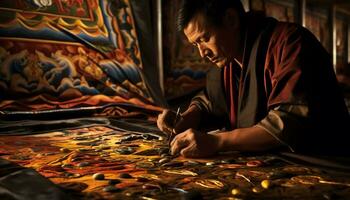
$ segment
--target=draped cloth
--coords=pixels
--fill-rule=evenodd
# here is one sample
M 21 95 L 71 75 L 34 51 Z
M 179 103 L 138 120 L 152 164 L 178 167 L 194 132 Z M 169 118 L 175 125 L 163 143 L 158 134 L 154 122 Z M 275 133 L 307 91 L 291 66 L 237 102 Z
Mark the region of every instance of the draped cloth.
M 253 125 L 265 117 L 267 113 L 266 103 L 267 101 L 264 85 L 264 69 L 265 57 L 267 49 L 266 43 L 268 42 L 274 27 L 277 21 L 271 18 L 267 18 L 262 31 L 256 36 L 256 32 L 254 30 L 253 34 L 246 35 L 245 47 L 242 70 L 238 69 L 238 65 L 230 64 L 223 69 L 224 76 L 223 74 L 224 85 L 229 111 L 230 124 L 232 129 L 239 127 L 248 127 Z M 257 37 L 255 42 L 253 44 L 251 37 Z
M 224 86 L 226 97 L 226 102 L 230 102 L 228 103 L 229 111 L 229 119 L 231 128 L 233 129 L 237 128 L 237 107 L 238 101 L 237 103 L 238 97 L 238 86 L 235 82 L 233 65 L 234 64 L 230 63 L 229 66 L 225 67 L 224 72 Z

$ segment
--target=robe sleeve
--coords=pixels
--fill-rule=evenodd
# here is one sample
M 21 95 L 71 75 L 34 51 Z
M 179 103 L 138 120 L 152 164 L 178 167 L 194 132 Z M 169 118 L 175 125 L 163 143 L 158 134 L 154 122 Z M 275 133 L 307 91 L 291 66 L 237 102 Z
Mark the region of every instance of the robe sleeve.
M 197 106 L 201 111 L 203 119 L 204 117 L 203 123 L 213 123 L 218 128 L 221 126 L 228 129 L 229 123 L 228 114 L 226 101 L 222 84 L 222 76 L 223 70 L 215 67 L 210 70 L 207 74 L 206 88 L 197 95 L 191 100 L 190 106 Z
M 268 115 L 255 126 L 257 126 L 264 129 L 266 131 L 277 140 L 284 146 L 288 148 L 291 152 L 295 152 L 295 150 L 300 142 L 296 136 L 297 132 L 298 133 L 304 132 L 303 128 L 307 119 L 307 114 L 308 110 L 307 106 L 301 105 L 283 105 L 275 108 L 269 111 Z
M 316 133 L 314 127 L 321 126 L 323 122 L 330 122 L 321 116 L 328 112 L 328 108 L 335 103 L 328 95 L 332 95 L 332 90 L 336 90 L 336 85 L 333 76 L 335 77 L 329 55 L 313 35 L 305 29 L 296 25 L 279 25 L 271 39 L 267 55 L 265 66 L 265 87 L 267 88 L 268 104 L 268 115 L 256 125 L 264 129 L 284 145 L 288 147 L 291 151 L 296 151 L 308 149 L 319 140 L 322 138 L 321 133 Z M 339 99 L 335 93 L 334 99 Z M 327 90 L 331 93 L 326 94 Z
M 206 91 L 203 90 L 192 99 L 189 107 L 194 106 L 198 107 L 199 108 L 201 112 L 208 113 L 210 112 L 210 102 L 207 94 Z

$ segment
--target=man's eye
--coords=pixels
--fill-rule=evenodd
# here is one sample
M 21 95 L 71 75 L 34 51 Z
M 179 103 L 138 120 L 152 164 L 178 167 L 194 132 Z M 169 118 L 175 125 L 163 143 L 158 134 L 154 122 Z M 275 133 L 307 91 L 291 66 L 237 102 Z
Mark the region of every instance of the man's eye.
M 207 42 L 208 41 L 207 37 L 202 37 L 200 40 L 200 42 Z
M 209 34 L 210 33 L 206 33 L 201 39 L 202 42 L 208 42 L 210 37 Z

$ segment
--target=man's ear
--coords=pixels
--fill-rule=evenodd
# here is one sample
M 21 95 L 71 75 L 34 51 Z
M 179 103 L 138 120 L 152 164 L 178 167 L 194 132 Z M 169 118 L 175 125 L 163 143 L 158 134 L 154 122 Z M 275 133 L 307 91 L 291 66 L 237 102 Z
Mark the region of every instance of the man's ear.
M 227 9 L 223 18 L 223 23 L 225 27 L 236 29 L 240 26 L 240 21 L 238 13 L 235 9 L 231 8 L 230 8 L 228 9 Z

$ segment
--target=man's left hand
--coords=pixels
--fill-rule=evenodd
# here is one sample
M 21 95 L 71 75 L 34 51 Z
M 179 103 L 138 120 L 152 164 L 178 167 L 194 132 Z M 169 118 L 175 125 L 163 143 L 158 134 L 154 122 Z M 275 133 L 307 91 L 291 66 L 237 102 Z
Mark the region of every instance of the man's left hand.
M 206 157 L 214 155 L 219 149 L 219 140 L 218 135 L 203 133 L 193 129 L 189 129 L 179 134 L 172 140 L 171 145 L 171 154 L 176 156 L 179 152 L 182 156 L 186 157 L 197 158 L 202 157 Z

